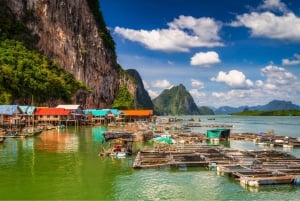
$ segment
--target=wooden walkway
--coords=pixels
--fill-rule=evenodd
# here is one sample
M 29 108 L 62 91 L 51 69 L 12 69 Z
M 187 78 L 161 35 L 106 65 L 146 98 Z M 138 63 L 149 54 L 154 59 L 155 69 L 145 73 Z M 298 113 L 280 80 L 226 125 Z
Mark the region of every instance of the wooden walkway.
M 217 169 L 218 174 L 224 175 L 225 174 L 240 181 L 241 185 L 252 186 L 257 187 L 261 185 L 278 184 L 300 184 L 300 159 L 290 154 L 283 152 L 272 150 L 254 151 L 232 150 L 234 149 L 216 147 L 203 145 L 186 145 L 184 146 L 162 150 L 142 151 L 138 152 L 132 168 L 153 168 L 168 167 L 172 168 L 189 167 L 204 167 L 209 168 L 213 167 Z

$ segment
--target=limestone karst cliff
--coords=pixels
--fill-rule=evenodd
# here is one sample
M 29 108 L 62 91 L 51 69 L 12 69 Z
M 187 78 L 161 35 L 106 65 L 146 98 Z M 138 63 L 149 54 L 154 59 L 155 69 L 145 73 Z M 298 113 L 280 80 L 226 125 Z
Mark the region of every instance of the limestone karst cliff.
M 118 91 L 119 86 L 125 82 L 128 90 L 135 95 L 136 85 L 121 68 L 116 59 L 116 55 L 114 47 L 114 43 L 106 27 L 100 11 L 99 10 L 98 0 L 2 0 L 8 7 L 15 17 L 25 23 L 31 32 L 31 34 L 36 36 L 37 40 L 35 46 L 41 51 L 56 62 L 63 68 L 72 74 L 76 79 L 80 80 L 84 83 L 91 89 L 91 93 L 79 92 L 74 97 L 74 103 L 80 104 L 87 108 L 101 108 L 110 107 L 114 100 Z
M 154 110 L 157 115 L 200 115 L 200 111 L 195 103 L 193 98 L 182 83 L 180 85 L 172 87 L 171 89 L 165 89 L 159 96 L 154 99 L 153 100 Z
M 153 104 L 151 98 L 146 90 L 145 91 L 144 85 L 142 79 L 139 74 L 135 69 L 128 69 L 127 72 L 136 80 L 137 84 L 137 88 L 135 98 L 136 96 L 135 107 L 138 108 L 142 108 L 153 109 Z

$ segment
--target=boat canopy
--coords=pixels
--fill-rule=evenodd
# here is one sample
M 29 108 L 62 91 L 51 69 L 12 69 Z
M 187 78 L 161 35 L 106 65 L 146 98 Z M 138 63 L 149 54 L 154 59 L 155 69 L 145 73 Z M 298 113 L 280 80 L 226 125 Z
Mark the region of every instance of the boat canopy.
M 230 135 L 230 129 L 218 129 L 220 128 L 216 129 L 207 130 L 207 138 L 215 138 L 228 139 L 228 138 Z

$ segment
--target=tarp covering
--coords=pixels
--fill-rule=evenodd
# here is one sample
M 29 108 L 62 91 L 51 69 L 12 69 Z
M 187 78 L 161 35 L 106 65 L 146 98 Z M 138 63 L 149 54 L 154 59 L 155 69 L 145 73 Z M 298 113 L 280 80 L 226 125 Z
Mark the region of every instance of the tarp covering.
M 230 129 L 210 129 L 212 130 L 207 130 L 207 138 L 223 138 L 228 139 L 228 138 L 230 135 Z
M 153 139 L 154 142 L 163 143 L 172 144 L 176 142 L 170 137 L 166 136 L 161 136 L 163 137 L 157 137 Z
M 22 105 L 24 106 L 19 106 L 19 107 L 23 114 L 28 115 L 33 115 L 36 109 L 36 107 L 34 106 Z

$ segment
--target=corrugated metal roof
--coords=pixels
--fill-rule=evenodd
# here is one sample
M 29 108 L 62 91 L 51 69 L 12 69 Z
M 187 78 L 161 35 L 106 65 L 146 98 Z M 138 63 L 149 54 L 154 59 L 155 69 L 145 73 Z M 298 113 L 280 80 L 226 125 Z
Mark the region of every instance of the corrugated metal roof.
M 18 106 L 16 105 L 0 105 L 0 114 L 3 115 L 12 115 L 17 112 Z
M 80 105 L 59 105 L 55 108 L 63 108 L 69 110 L 75 110 L 79 109 Z
M 110 109 L 111 113 L 115 115 L 118 115 L 123 113 L 117 109 Z
M 153 110 L 121 110 L 125 115 L 132 116 L 149 116 L 153 115 Z
M 86 114 L 91 114 L 96 117 L 102 116 L 103 117 L 107 115 L 109 111 L 105 109 L 101 110 L 95 109 L 90 109 L 82 111 L 84 112 L 84 114 L 88 115 Z
M 45 115 L 57 115 L 61 116 L 66 115 L 68 115 L 72 112 L 69 110 L 67 110 L 63 108 L 37 108 L 36 112 L 35 113 L 36 116 Z
M 29 115 L 33 115 L 35 111 L 36 107 L 34 106 L 29 106 L 23 105 L 25 106 L 19 106 L 20 109 L 23 114 Z

